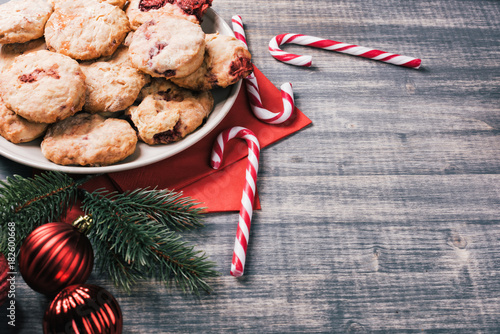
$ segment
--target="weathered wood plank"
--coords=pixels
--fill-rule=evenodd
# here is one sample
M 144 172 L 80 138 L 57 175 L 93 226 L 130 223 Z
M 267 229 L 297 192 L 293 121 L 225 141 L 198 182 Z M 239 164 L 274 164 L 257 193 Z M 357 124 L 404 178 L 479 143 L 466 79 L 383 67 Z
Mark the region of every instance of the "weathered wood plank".
M 233 14 L 242 15 L 254 63 L 277 87 L 286 80 L 293 83 L 297 106 L 313 120 L 313 125 L 262 151 L 258 184 L 263 209 L 254 213 L 245 277 L 238 279 L 228 276 L 238 213 L 207 214 L 205 228 L 185 235 L 216 262 L 222 276 L 212 281 L 214 293 L 199 300 L 151 282 L 138 285 L 130 296 L 114 288 L 106 278 L 94 272 L 89 281 L 113 291 L 123 309 L 126 333 L 358 333 L 368 332 L 393 333 L 498 333 L 500 329 L 500 81 L 500 2 L 493 0 L 406 1 L 398 0 L 361 1 L 353 0 L 236 1 L 214 0 L 214 9 L 229 22 Z M 266 48 L 271 37 L 284 32 L 307 34 L 422 58 L 422 69 L 413 70 L 332 52 L 290 45 L 283 49 L 313 56 L 313 68 L 287 66 L 271 58 Z M 19 279 L 17 298 L 19 325 L 13 333 L 40 333 L 43 311 L 49 301 L 33 292 Z M 0 158 L 2 176 L 27 169 Z M 5 309 L 1 308 L 0 327 L 5 325 Z

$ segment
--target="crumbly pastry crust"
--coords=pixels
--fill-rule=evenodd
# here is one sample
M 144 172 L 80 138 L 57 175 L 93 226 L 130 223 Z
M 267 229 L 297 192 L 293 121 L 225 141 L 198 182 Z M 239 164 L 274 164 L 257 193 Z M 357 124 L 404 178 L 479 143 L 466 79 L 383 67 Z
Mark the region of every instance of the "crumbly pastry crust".
M 131 62 L 138 69 L 155 77 L 163 77 L 167 78 L 188 76 L 201 66 L 204 58 L 205 48 L 205 35 L 200 26 L 186 20 L 170 17 L 164 17 L 160 20 L 152 20 L 145 23 L 135 31 L 131 40 L 129 47 L 129 54 Z
M 134 153 L 137 142 L 137 136 L 135 131 L 127 121 L 115 118 L 105 118 L 97 114 L 80 113 L 51 126 L 48 130 L 41 144 L 41 149 L 44 156 L 51 161 L 57 164 L 64 165 L 97 166 L 104 166 L 119 162 Z
M 112 5 L 116 6 L 120 8 L 123 8 L 127 1 L 128 0 L 96 0 L 99 2 L 103 2 L 108 3 Z M 57 4 L 66 1 L 74 1 L 72 0 L 46 0 L 55 7 Z
M 235 83 L 241 79 L 249 75 L 253 70 L 253 66 L 251 62 L 251 55 L 244 43 L 232 36 L 221 35 L 217 34 L 207 34 L 205 38 L 206 46 L 204 61 L 202 65 L 194 72 L 186 77 L 178 78 L 172 78 L 171 80 L 178 85 L 185 88 L 195 90 L 208 90 L 219 87 L 224 88 Z
M 150 145 L 160 144 L 155 139 L 155 135 L 162 133 L 173 133 L 175 125 L 179 122 L 180 114 L 178 108 L 171 108 L 168 102 L 159 96 L 148 95 L 138 106 L 132 106 L 127 112 L 137 130 L 139 139 L 144 142 Z
M 45 50 L 40 50 L 19 56 L 9 65 L 3 69 L 0 84 L 0 94 L 8 108 L 32 122 L 45 123 L 53 123 L 68 117 L 81 110 L 85 100 L 85 77 L 77 61 L 64 55 Z
M 132 30 L 135 30 L 144 23 L 152 19 L 157 19 L 163 16 L 171 16 L 187 20 L 191 22 L 199 24 L 202 20 L 202 18 L 207 9 L 211 6 L 213 0 L 131 0 L 126 9 L 126 13 L 130 21 Z
M 44 33 L 44 27 L 54 8 L 45 0 L 33 0 L 29 1 L 21 0 L 12 0 L 0 5 L 0 44 L 21 43 L 42 37 Z
M 204 59 L 201 65 L 192 73 L 184 77 L 178 78 L 170 78 L 169 80 L 179 86 L 184 88 L 189 89 L 196 91 L 206 91 L 211 89 L 216 86 L 216 77 L 212 75 L 210 71 L 212 66 L 212 58 L 209 53 L 206 44 Z
M 45 132 L 49 124 L 30 122 L 19 116 L 11 110 L 7 108 L 0 98 L 0 135 L 9 141 L 16 144 L 21 143 L 28 142 L 42 136 Z
M 121 8 L 123 8 L 127 1 L 128 0 L 98 0 L 101 2 L 105 2 L 118 7 Z
M 47 50 L 44 38 L 40 38 L 23 43 L 18 43 L 6 44 L 0 45 L 0 73 L 2 69 L 13 62 L 17 56 L 31 52 L 41 50 Z
M 85 62 L 80 64 L 82 70 L 86 77 L 85 81 L 87 88 L 85 102 L 83 109 L 87 112 L 92 113 L 102 113 L 100 112 L 112 113 L 124 110 L 133 104 L 142 88 L 145 84 L 149 82 L 150 78 L 147 74 L 143 73 L 132 66 L 129 60 L 127 47 L 120 47 L 111 57 L 103 58 L 90 62 Z
M 214 101 L 211 92 L 195 92 L 181 88 L 171 82 L 164 79 L 154 79 L 151 84 L 143 89 L 140 96 L 142 102 L 137 106 L 132 106 L 127 112 L 138 131 L 139 139 L 150 145 L 166 144 L 180 140 L 201 126 L 212 110 L 214 105 Z
M 107 3 L 100 3 L 95 0 L 76 0 L 72 1 L 64 1 L 57 4 L 53 13 L 47 22 L 45 28 L 45 37 L 47 45 L 49 49 L 66 55 L 78 60 L 89 60 L 112 55 L 123 41 L 130 30 L 128 19 L 123 11 L 116 6 L 111 5 Z

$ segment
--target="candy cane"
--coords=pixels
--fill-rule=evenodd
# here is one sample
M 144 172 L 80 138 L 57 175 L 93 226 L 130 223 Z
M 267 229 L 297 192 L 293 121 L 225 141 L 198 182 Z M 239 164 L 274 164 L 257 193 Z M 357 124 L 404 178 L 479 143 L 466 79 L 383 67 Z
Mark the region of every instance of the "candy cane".
M 246 170 L 246 180 L 241 200 L 241 205 L 239 215 L 239 220 L 236 235 L 230 274 L 233 276 L 238 277 L 243 275 L 252 216 L 254 199 L 255 199 L 257 172 L 258 174 L 258 165 L 260 153 L 260 145 L 256 136 L 251 130 L 243 127 L 236 126 L 220 132 L 213 146 L 211 161 L 212 168 L 217 169 L 221 166 L 224 148 L 228 141 L 234 138 L 240 138 L 246 140 L 248 147 L 248 162 Z
M 280 34 L 271 39 L 269 43 L 269 51 L 274 58 L 285 63 L 297 66 L 302 66 L 309 67 L 312 63 L 312 57 L 293 54 L 285 52 L 279 47 L 287 43 L 295 44 L 329 50 L 381 61 L 392 64 L 407 67 L 418 69 L 421 64 L 421 59 L 409 57 L 351 44 L 344 43 L 312 36 L 300 34 Z
M 243 25 L 242 19 L 240 15 L 236 15 L 232 17 L 232 26 L 235 37 L 243 42 L 247 45 L 246 36 Z
M 280 85 L 283 108 L 280 112 L 276 113 L 264 108 L 260 94 L 258 82 L 253 72 L 244 80 L 248 95 L 251 109 L 255 116 L 263 122 L 271 124 L 280 124 L 285 122 L 291 118 L 294 108 L 294 100 L 292 84 L 288 82 Z M 243 42 L 248 46 L 241 16 L 237 15 L 232 17 L 232 24 L 235 37 Z

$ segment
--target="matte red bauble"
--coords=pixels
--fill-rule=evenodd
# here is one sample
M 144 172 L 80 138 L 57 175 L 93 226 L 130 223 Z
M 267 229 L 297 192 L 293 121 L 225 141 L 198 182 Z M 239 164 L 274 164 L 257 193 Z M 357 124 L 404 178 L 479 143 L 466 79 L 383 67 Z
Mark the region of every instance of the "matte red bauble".
M 119 305 L 115 298 L 105 289 L 95 285 L 85 284 L 79 284 L 66 287 L 57 295 L 48 307 L 43 318 L 43 328 L 44 334 L 66 333 L 113 334 L 122 333 L 123 321 L 121 310 Z
M 26 283 L 35 291 L 51 296 L 56 294 L 65 287 L 74 284 L 85 283 L 93 269 L 94 257 L 92 246 L 88 238 L 75 227 L 69 224 L 61 222 L 46 223 L 32 231 L 24 241 L 21 247 L 19 255 L 19 269 Z
M 9 265 L 7 260 L 3 253 L 0 253 L 0 306 L 5 302 L 7 298 L 10 285 L 9 281 L 7 281 L 9 271 Z

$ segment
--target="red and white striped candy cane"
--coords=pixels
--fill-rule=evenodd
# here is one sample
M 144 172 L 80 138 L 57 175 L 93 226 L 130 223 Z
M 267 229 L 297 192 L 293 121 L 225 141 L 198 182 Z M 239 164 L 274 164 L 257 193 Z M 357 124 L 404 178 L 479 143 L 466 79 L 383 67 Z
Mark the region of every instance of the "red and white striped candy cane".
M 300 34 L 280 34 L 271 39 L 269 43 L 269 51 L 274 58 L 285 63 L 297 66 L 302 66 L 309 67 L 312 63 L 312 57 L 293 54 L 285 52 L 279 46 L 288 43 L 301 45 L 339 52 L 385 62 L 396 65 L 418 69 L 421 64 L 421 59 L 414 58 L 386 52 L 384 51 L 368 48 L 356 45 L 344 43 L 322 38 Z
M 288 82 L 281 85 L 281 94 L 283 105 L 283 109 L 279 112 L 273 112 L 265 108 L 262 102 L 259 89 L 258 82 L 253 72 L 244 80 L 248 95 L 251 109 L 255 116 L 260 120 L 266 123 L 273 124 L 280 124 L 285 122 L 290 119 L 294 110 L 294 99 L 292 85 Z M 232 17 L 232 24 L 235 37 L 243 42 L 248 46 L 241 16 L 237 15 Z
M 246 36 L 243 25 L 242 19 L 240 15 L 236 15 L 232 17 L 232 24 L 233 32 L 235 35 L 235 37 L 243 42 L 247 45 Z
M 213 146 L 211 161 L 212 168 L 217 169 L 221 166 L 225 146 L 230 139 L 237 138 L 245 139 L 248 146 L 248 161 L 246 169 L 246 180 L 241 200 L 241 204 L 233 254 L 232 263 L 230 272 L 232 276 L 238 277 L 243 275 L 248 243 L 254 202 L 256 190 L 256 182 L 258 170 L 258 165 L 260 153 L 260 145 L 258 139 L 252 131 L 243 127 L 236 126 L 220 132 Z

